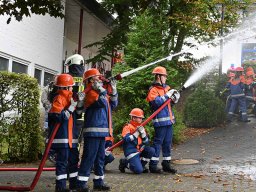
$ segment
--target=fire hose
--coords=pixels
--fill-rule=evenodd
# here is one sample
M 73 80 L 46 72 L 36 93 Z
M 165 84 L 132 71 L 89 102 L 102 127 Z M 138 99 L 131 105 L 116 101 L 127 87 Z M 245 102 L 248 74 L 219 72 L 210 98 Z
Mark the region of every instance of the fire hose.
M 148 123 L 166 106 L 171 102 L 171 98 L 170 98 L 164 102 L 154 113 L 143 122 L 138 126 L 144 126 Z M 120 141 L 116 143 L 110 147 L 105 150 L 110 151 L 111 151 L 115 148 L 123 144 L 124 140 L 120 140 Z M 183 91 L 185 89 L 184 85 L 180 90 L 179 92 Z
M 54 138 L 59 128 L 60 124 L 57 124 L 50 137 L 42 159 L 41 161 L 38 169 L 36 168 L 0 168 L 0 171 L 36 171 L 37 169 L 37 172 L 32 183 L 29 187 L 21 186 L 0 186 L 0 190 L 19 191 L 30 191 L 34 189 L 39 179 L 42 172 L 43 171 L 51 171 L 54 169 L 50 168 L 44 168 L 44 167 L 49 151 Z M 169 99 L 163 103 L 152 115 L 141 124 L 141 126 L 144 126 L 150 121 L 167 105 L 171 102 L 171 99 Z M 125 141 L 121 140 L 106 150 L 110 151 L 119 146 Z
M 43 157 L 40 163 L 39 168 L 38 168 L 35 176 L 30 186 L 27 187 L 23 186 L 0 186 L 0 190 L 18 191 L 30 191 L 34 189 L 39 179 L 41 174 L 44 169 L 44 166 L 47 159 L 48 154 L 54 138 L 60 126 L 60 123 L 58 123 L 55 127 L 49 138 L 49 140 L 46 149 L 45 149 Z M 14 169 L 18 170 L 20 168 L 5 168 L 5 171 L 14 170 Z M 25 168 L 29 170 L 30 169 L 36 169 L 34 168 Z
M 59 128 L 60 124 L 57 124 L 49 139 L 48 143 L 38 169 L 36 168 L 0 168 L 0 171 L 37 171 L 33 181 L 29 187 L 21 186 L 0 186 L 0 190 L 19 191 L 29 191 L 34 189 L 39 179 L 42 172 L 43 171 L 53 171 L 56 169 L 54 168 L 44 168 L 45 163 L 52 143 L 55 136 Z M 167 57 L 150 63 L 146 65 L 140 67 L 136 69 L 133 69 L 129 71 L 117 75 L 108 79 L 102 79 L 107 82 L 108 82 L 112 79 L 120 80 L 124 77 L 131 75 L 133 73 L 150 66 L 165 60 L 171 60 L 173 56 L 177 56 L 175 54 Z M 141 124 L 141 126 L 144 126 L 156 116 L 164 107 L 170 103 L 171 99 L 168 99 L 168 100 L 164 102 L 164 104 L 157 109 L 150 117 Z M 121 145 L 121 144 L 125 141 L 121 140 L 109 148 L 107 148 L 107 151 L 111 151 L 115 148 Z M 91 89 L 91 87 L 85 89 L 84 92 L 86 95 Z M 184 90 L 185 89 L 184 85 L 180 91 Z

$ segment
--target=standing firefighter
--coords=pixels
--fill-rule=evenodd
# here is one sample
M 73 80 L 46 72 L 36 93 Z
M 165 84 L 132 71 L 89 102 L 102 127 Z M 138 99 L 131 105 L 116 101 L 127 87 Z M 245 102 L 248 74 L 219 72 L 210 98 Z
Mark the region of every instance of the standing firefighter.
M 124 159 L 120 159 L 119 170 L 124 173 L 125 172 L 125 168 L 128 168 L 128 163 L 129 165 L 129 169 L 133 172 L 137 174 L 139 174 L 143 172 L 147 174 L 148 170 L 145 166 L 150 160 L 154 153 L 154 148 L 148 146 L 144 146 L 149 143 L 149 140 L 146 134 L 144 127 L 139 125 L 142 123 L 142 119 L 144 118 L 144 111 L 138 108 L 134 108 L 130 113 L 131 119 L 130 123 L 129 123 L 123 127 L 122 133 L 123 141 L 124 139 L 123 148 L 125 157 Z
M 241 67 L 237 67 L 236 70 L 235 78 L 231 80 L 231 81 L 227 83 L 226 88 L 230 90 L 231 100 L 231 105 L 228 112 L 228 118 L 227 116 L 228 122 L 231 122 L 233 120 L 233 116 L 236 109 L 239 105 L 239 107 L 241 114 L 240 120 L 244 122 L 248 122 L 251 120 L 248 120 L 247 113 L 246 100 L 244 91 L 245 87 L 245 83 L 244 85 L 245 79 L 242 72 L 243 72 L 243 68 Z
M 58 123 L 60 126 L 53 141 L 52 147 L 55 151 L 57 156 L 56 161 L 56 191 L 58 192 L 67 191 L 66 186 L 67 175 L 69 174 L 69 189 L 72 190 L 76 188 L 77 175 L 78 167 L 77 169 L 78 161 L 78 132 L 75 126 L 75 116 L 73 115 L 77 102 L 74 101 L 72 97 L 72 87 L 74 83 L 72 76 L 68 74 L 59 74 L 54 85 L 58 88 L 57 93 L 53 101 L 52 106 L 49 112 L 49 136 L 52 132 Z
M 86 71 L 83 78 L 85 84 L 87 89 L 90 89 L 86 95 L 85 102 L 85 114 L 83 135 L 84 139 L 84 147 L 83 154 L 80 167 L 78 174 L 78 191 L 90 191 L 87 184 L 92 166 L 94 165 L 94 171 L 95 177 L 93 181 L 94 183 L 94 189 L 99 190 L 105 191 L 110 190 L 110 187 L 104 183 L 104 172 L 105 150 L 105 137 L 112 136 L 112 120 L 111 113 L 112 109 L 117 106 L 118 99 L 118 95 L 116 89 L 116 80 L 111 80 L 110 84 L 112 85 L 113 91 L 113 95 L 108 95 L 106 89 L 103 88 L 103 84 L 100 78 L 101 75 L 97 69 L 93 68 Z
M 73 97 L 77 99 L 78 99 L 78 93 L 83 91 L 84 89 L 83 80 L 83 76 L 85 68 L 84 63 L 84 57 L 78 54 L 75 54 L 67 58 L 64 65 L 68 67 L 68 74 L 69 74 L 73 77 L 75 84 L 74 82 L 73 91 Z M 77 118 L 75 123 L 78 130 L 81 130 L 83 125 L 83 121 L 81 113 L 78 115 L 77 113 Z M 83 106 L 82 104 L 82 106 L 78 106 L 78 110 L 82 110 Z
M 155 133 L 153 144 L 153 148 L 155 149 L 155 152 L 149 163 L 149 169 L 151 173 L 161 173 L 161 169 L 157 167 L 159 161 L 160 151 L 162 147 L 162 153 L 163 157 L 162 166 L 164 172 L 176 173 L 176 170 L 170 165 L 171 155 L 171 149 L 173 133 L 174 115 L 171 108 L 171 104 L 169 104 L 164 108 L 154 117 L 153 122 Z M 170 89 L 169 85 L 166 85 L 167 75 L 166 68 L 159 66 L 154 69 L 152 73 L 155 76 L 155 80 L 150 88 L 146 99 L 149 103 L 150 106 L 153 111 L 156 111 L 167 99 L 171 98 L 173 103 L 177 103 L 180 97 L 180 95 L 178 91 L 174 89 Z
M 75 122 L 77 130 L 78 128 L 79 134 L 79 152 L 80 158 L 82 154 L 83 144 L 82 133 L 81 133 L 83 125 L 83 114 L 84 106 L 83 108 L 84 102 L 81 100 L 83 100 L 84 96 L 83 92 L 84 88 L 83 80 L 83 76 L 85 68 L 85 64 L 83 56 L 82 56 L 78 54 L 75 54 L 67 58 L 64 65 L 66 66 L 68 70 L 68 74 L 69 74 L 73 77 L 75 84 L 74 82 L 73 91 L 73 97 L 82 101 L 82 102 L 78 102 L 78 103 L 77 107 L 75 111 L 76 116 L 76 120 Z

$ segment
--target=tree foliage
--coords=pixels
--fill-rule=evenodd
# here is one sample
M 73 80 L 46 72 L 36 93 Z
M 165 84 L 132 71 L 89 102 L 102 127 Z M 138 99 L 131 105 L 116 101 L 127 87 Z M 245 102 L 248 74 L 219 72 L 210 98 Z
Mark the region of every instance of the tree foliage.
M 36 79 L 28 76 L 24 74 L 20 74 L 4 72 L 0 72 L 0 144 L 0 154 L 2 159 L 6 161 L 17 161 L 30 162 L 38 159 L 38 155 L 44 147 L 43 140 L 39 123 L 40 116 L 39 109 L 39 89 L 38 84 Z
M 150 9 L 141 15 L 135 18 L 132 23 L 131 30 L 127 35 L 128 39 L 127 45 L 125 47 L 126 52 L 125 56 L 126 64 L 119 64 L 114 67 L 113 72 L 116 74 L 124 72 L 133 69 L 151 62 L 159 58 L 165 57 L 167 53 L 164 49 L 162 41 L 161 29 L 165 29 L 165 21 L 161 19 L 161 16 L 152 16 L 150 13 Z M 133 108 L 138 107 L 144 110 L 146 117 L 150 116 L 152 112 L 146 100 L 147 93 L 150 86 L 154 79 L 154 76 L 152 75 L 152 71 L 155 65 L 147 68 L 136 72 L 126 77 L 120 82 L 118 83 L 119 101 L 119 106 L 113 117 L 114 121 L 115 129 L 115 135 L 119 134 L 123 126 L 129 119 L 129 115 L 128 115 Z M 178 75 L 179 72 L 173 64 L 173 62 L 162 62 L 161 65 L 167 68 L 168 74 L 168 84 L 171 84 L 172 87 L 178 87 L 181 79 Z M 151 136 L 153 133 L 152 126 L 148 126 L 147 130 Z M 180 136 L 176 134 L 177 138 Z
M 192 127 L 202 127 L 200 128 L 212 127 L 216 126 L 224 122 L 225 118 L 225 112 L 224 108 L 225 108 L 224 104 L 219 97 L 215 96 L 214 91 L 202 86 L 195 90 L 187 99 L 185 103 L 184 116 L 184 121 L 187 126 Z
M 103 0 L 102 3 L 105 8 L 111 13 L 116 13 L 117 17 L 111 33 L 101 41 L 88 45 L 89 46 L 98 46 L 99 50 L 99 54 L 87 62 L 107 59 L 103 56 L 111 56 L 112 50 L 114 48 L 120 48 L 126 45 L 128 39 L 127 35 L 131 29 L 132 20 L 145 12 L 145 11 L 149 9 L 153 10 L 152 15 L 158 14 L 165 18 L 168 25 L 164 33 L 161 35 L 164 42 L 166 52 L 173 53 L 177 53 L 181 51 L 183 46 L 194 47 L 190 40 L 192 38 L 198 42 L 207 41 L 220 34 L 221 28 L 225 32 L 227 32 L 238 23 L 241 11 L 246 9 L 254 1 L 250 0 L 246 0 L 242 2 L 238 0 L 229 1 L 231 0 L 199 0 L 195 1 L 187 0 L 160 0 L 162 1 L 152 0 L 147 1 L 145 0 Z M 224 19 L 221 21 L 221 13 L 222 15 L 221 7 L 222 3 L 224 8 Z M 185 57 L 191 58 L 191 54 L 184 54 Z M 154 20 L 155 23 L 158 20 Z
M 5 14 L 9 16 L 7 23 L 8 25 L 10 22 L 12 17 L 14 17 L 17 21 L 21 21 L 22 20 L 24 16 L 31 16 L 31 12 L 32 13 L 40 15 L 44 15 L 47 13 L 51 16 L 55 17 L 59 17 L 63 18 L 64 16 L 64 7 L 61 2 L 60 0 L 1 0 L 0 3 L 0 15 L 4 15 Z

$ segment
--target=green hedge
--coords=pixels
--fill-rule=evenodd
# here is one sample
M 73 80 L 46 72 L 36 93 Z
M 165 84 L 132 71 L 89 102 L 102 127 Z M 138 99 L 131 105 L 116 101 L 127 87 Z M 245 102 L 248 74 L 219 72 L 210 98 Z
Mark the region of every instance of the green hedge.
M 224 104 L 223 101 L 216 96 L 214 91 L 206 88 L 204 87 L 199 87 L 188 97 L 185 104 L 184 113 L 184 121 L 187 126 L 192 127 L 200 127 L 204 128 L 213 127 L 219 124 L 224 122 L 225 118 Z
M 0 72 L 0 144 L 0 151 L 1 159 L 8 162 L 26 162 L 33 161 L 38 159 L 38 155 L 42 150 L 44 146 L 44 143 L 40 126 L 39 97 L 39 89 L 38 84 L 36 79 L 24 74 L 20 74 L 4 72 Z

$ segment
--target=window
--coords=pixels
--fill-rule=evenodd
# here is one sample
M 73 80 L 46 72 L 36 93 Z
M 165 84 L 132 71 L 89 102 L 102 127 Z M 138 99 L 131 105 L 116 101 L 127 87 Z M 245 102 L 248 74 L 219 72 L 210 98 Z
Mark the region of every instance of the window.
M 45 72 L 44 75 L 44 86 L 48 85 L 50 82 L 54 80 L 54 76 L 56 75 Z
M 8 71 L 8 66 L 9 60 L 4 58 L 0 57 L 0 71 Z
M 37 80 L 39 85 L 41 85 L 41 77 L 42 71 L 38 69 L 35 69 L 34 76 Z
M 27 66 L 17 62 L 13 61 L 12 70 L 12 72 L 19 73 L 23 73 L 27 74 L 28 67 Z

